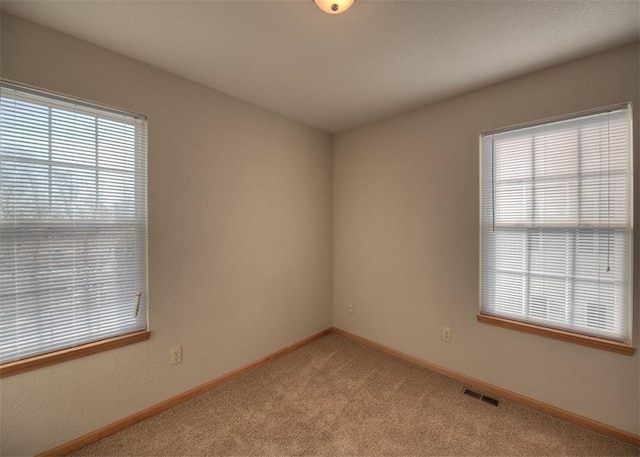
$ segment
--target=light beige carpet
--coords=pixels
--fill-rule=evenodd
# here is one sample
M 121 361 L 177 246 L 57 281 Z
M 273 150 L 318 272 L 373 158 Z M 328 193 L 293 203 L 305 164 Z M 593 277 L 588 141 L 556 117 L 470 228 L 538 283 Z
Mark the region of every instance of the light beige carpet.
M 463 386 L 458 382 L 332 334 L 235 380 L 76 452 L 77 456 L 106 455 L 216 455 L 281 456 L 290 455 L 357 456 L 401 455 L 412 456 L 443 455 L 509 456 L 576 455 L 640 455 L 638 448 L 505 401 L 496 407 L 462 394 Z

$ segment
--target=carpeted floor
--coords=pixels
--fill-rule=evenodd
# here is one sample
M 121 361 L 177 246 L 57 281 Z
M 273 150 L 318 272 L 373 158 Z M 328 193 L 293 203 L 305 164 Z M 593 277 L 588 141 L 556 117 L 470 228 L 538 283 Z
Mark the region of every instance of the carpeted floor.
M 360 456 L 396 455 L 409 456 L 445 455 L 510 456 L 530 455 L 625 456 L 640 455 L 640 449 L 506 401 L 496 407 L 462 394 L 463 386 L 456 381 L 332 334 L 220 387 L 80 450 L 74 456 L 119 455 L 218 455 L 283 456 L 287 455 Z

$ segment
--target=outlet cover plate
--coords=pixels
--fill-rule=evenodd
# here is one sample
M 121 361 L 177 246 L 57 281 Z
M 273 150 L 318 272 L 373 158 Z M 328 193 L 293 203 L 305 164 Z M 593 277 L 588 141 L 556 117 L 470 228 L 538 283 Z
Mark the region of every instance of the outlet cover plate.
M 182 359 L 182 353 L 181 346 L 177 346 L 179 347 L 173 348 L 170 351 L 170 361 L 172 365 L 176 364 L 181 363 Z

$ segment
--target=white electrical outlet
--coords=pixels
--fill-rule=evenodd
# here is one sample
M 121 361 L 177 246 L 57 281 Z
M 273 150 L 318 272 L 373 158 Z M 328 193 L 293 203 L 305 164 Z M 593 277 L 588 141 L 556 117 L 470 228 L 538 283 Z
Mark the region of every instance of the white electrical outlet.
M 447 327 L 442 327 L 442 340 L 446 342 L 451 342 L 451 329 Z
M 179 347 L 173 348 L 170 351 L 170 361 L 172 365 L 176 364 L 181 363 L 182 359 L 182 353 L 181 346 L 177 346 Z
M 347 308 L 348 312 L 349 313 L 353 313 L 354 309 L 353 304 L 351 303 L 349 303 Z

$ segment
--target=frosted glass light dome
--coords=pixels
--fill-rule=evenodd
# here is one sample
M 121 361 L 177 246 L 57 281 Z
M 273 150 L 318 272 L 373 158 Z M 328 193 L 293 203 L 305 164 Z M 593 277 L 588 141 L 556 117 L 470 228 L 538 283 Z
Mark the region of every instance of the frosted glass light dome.
M 317 6 L 325 12 L 329 14 L 339 14 L 345 11 L 351 7 L 356 0 L 314 0 Z

